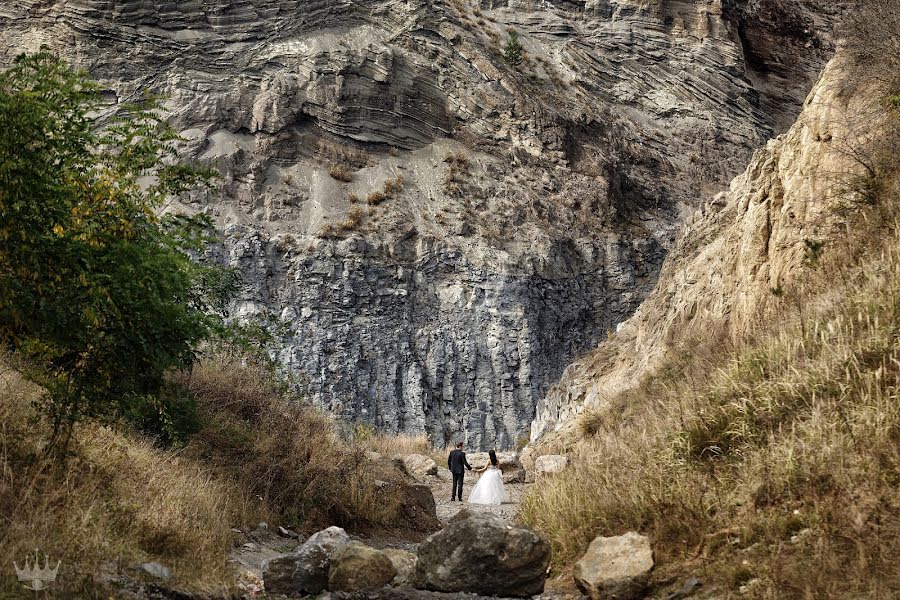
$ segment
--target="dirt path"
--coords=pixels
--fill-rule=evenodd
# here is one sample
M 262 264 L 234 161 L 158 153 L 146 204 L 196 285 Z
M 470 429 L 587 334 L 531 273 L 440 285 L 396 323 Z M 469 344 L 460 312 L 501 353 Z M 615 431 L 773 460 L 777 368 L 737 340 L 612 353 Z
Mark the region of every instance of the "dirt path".
M 508 501 L 501 505 L 486 505 L 472 504 L 466 501 L 460 502 L 450 502 L 452 483 L 450 479 L 439 476 L 437 477 L 429 477 L 423 482 L 429 485 L 435 498 L 438 518 L 444 525 L 463 508 L 473 513 L 491 513 L 510 521 L 514 520 L 517 514 L 521 498 L 530 484 L 505 484 L 504 487 L 508 497 Z M 467 499 L 472 489 L 481 475 L 473 473 L 467 473 L 464 481 L 463 498 Z

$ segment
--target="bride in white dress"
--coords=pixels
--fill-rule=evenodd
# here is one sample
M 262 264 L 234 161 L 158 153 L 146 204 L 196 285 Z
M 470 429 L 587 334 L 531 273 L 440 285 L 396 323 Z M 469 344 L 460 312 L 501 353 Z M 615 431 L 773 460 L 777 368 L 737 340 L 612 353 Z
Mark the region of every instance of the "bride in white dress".
M 468 501 L 474 504 L 485 504 L 498 505 L 503 503 L 507 499 L 502 479 L 502 472 L 499 466 L 495 451 L 491 450 L 489 453 L 490 462 L 485 468 L 478 470 L 483 473 L 474 487 L 471 491 Z

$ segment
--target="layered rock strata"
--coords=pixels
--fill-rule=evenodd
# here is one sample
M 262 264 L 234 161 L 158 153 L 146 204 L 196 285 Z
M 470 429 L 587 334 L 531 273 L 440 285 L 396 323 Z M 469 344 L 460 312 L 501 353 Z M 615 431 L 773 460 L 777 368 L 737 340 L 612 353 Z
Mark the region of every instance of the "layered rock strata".
M 691 214 L 662 271 L 658 285 L 634 316 L 624 323 L 615 336 L 568 367 L 560 380 L 539 404 L 532 430 L 533 441 L 553 432 L 559 441 L 575 438 L 576 416 L 587 408 L 602 411 L 617 394 L 636 386 L 644 377 L 661 367 L 672 351 L 717 331 L 726 339 L 751 333 L 759 318 L 778 307 L 784 294 L 801 290 L 811 262 L 844 235 L 846 207 L 854 205 L 846 184 L 863 168 L 854 158 L 853 149 L 872 139 L 868 132 L 881 110 L 873 110 L 870 98 L 843 93 L 842 60 L 835 58 L 807 99 L 803 112 L 789 132 L 772 140 L 756 153 L 745 172 L 732 181 L 729 191 L 720 194 Z
M 300 377 L 312 402 L 350 420 L 367 421 L 387 431 L 430 435 L 438 445 L 462 437 L 470 447 L 509 446 L 528 429 L 536 404 L 575 356 L 589 349 L 631 313 L 651 289 L 682 212 L 707 191 L 718 189 L 744 166 L 752 150 L 797 113 L 805 84 L 790 71 L 774 69 L 796 51 L 798 72 L 814 71 L 829 51 L 834 9 L 819 10 L 815 2 L 768 1 L 813 24 L 799 31 L 751 18 L 759 13 L 718 0 L 671 1 L 255 0 L 153 3 L 142 0 L 18 0 L 0 5 L 0 62 L 45 44 L 102 81 L 110 110 L 151 90 L 167 98 L 166 109 L 183 136 L 186 155 L 219 168 L 223 174 L 213 191 L 186 198 L 173 209 L 210 213 L 224 232 L 220 258 L 240 271 L 244 282 L 230 314 L 238 318 L 270 317 L 283 323 L 274 351 L 286 369 Z M 509 51 L 510 29 L 518 32 L 522 51 Z

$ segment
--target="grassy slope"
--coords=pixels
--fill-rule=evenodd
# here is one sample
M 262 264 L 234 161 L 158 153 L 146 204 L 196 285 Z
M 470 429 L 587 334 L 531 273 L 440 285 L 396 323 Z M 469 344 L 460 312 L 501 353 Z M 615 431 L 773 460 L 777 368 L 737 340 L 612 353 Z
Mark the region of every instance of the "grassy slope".
M 654 374 L 616 398 L 606 411 L 583 415 L 570 470 L 534 489 L 522 507 L 522 519 L 552 539 L 556 564 L 564 574 L 596 535 L 616 535 L 632 529 L 650 535 L 658 558 L 655 584 L 694 575 L 716 588 L 750 598 L 896 598 L 900 593 L 900 397 L 900 224 L 896 219 L 900 205 L 897 139 L 891 139 L 876 176 L 854 181 L 875 201 L 848 218 L 846 240 L 836 241 L 808 272 L 803 292 L 784 298 L 754 332 L 730 341 L 711 328 L 683 340 Z
M 0 566 L 0 597 L 22 597 L 26 591 L 15 581 L 11 566 L 37 547 L 64 561 L 54 592 L 68 591 L 75 597 L 106 597 L 97 588 L 97 580 L 144 561 L 156 560 L 174 569 L 176 587 L 213 594 L 224 593 L 235 584 L 226 558 L 232 547 L 231 527 L 253 526 L 260 521 L 308 530 L 333 524 L 362 528 L 393 524 L 399 499 L 378 490 L 374 477 L 389 479 L 390 474 L 377 473 L 365 463 L 361 448 L 342 441 L 329 418 L 311 410 L 284 402 L 259 370 L 232 364 L 199 364 L 192 374 L 183 376 L 180 383 L 196 394 L 200 429 L 178 450 L 159 449 L 152 441 L 128 429 L 81 425 L 66 470 L 40 457 L 41 444 L 47 435 L 30 406 L 41 391 L 7 367 L 0 377 Z

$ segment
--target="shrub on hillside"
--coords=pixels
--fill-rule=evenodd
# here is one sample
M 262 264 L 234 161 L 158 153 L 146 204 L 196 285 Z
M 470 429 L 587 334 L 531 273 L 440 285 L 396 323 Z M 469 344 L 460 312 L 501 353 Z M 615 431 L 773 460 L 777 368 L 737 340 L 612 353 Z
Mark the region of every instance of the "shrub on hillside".
M 173 147 L 177 135 L 158 114 L 153 103 L 125 108 L 102 126 L 99 88 L 82 74 L 74 72 L 53 55 L 43 52 L 17 58 L 12 68 L 0 75 L 0 248 L 0 341 L 30 357 L 30 376 L 47 390 L 41 400 L 51 420 L 51 443 L 64 447 L 75 422 L 86 418 L 110 419 L 134 412 L 146 412 L 148 399 L 159 399 L 165 372 L 192 364 L 198 344 L 210 335 L 217 322 L 210 314 L 230 282 L 226 274 L 192 261 L 189 255 L 202 249 L 208 240 L 209 220 L 202 218 L 156 216 L 163 201 L 203 182 L 209 175 L 177 162 Z M 162 426 L 171 415 L 167 406 L 154 406 Z

